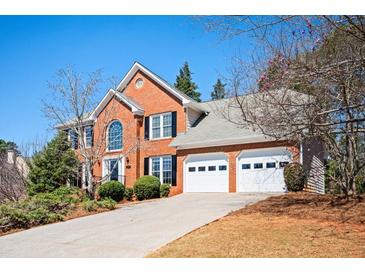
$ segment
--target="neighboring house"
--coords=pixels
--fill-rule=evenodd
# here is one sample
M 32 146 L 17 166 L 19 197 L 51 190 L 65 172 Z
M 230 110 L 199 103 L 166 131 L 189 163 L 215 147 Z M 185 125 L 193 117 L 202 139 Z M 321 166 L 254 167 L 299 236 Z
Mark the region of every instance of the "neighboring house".
M 92 140 L 104 123 L 108 125 L 106 137 L 107 148 L 101 160 L 93 169 L 93 176 L 100 178 L 117 179 L 127 186 L 132 187 L 136 179 L 144 175 L 153 175 L 159 178 L 161 182 L 171 184 L 172 188 L 171 193 L 176 194 L 185 192 L 285 192 L 283 169 L 288 162 L 306 160 L 306 165 L 311 167 L 314 155 L 319 159 L 320 166 L 311 182 L 313 191 L 323 192 L 323 156 L 319 154 L 320 148 L 311 150 L 309 146 L 294 146 L 286 141 L 275 141 L 247 128 L 240 128 L 223 118 L 217 106 L 222 100 L 198 103 L 173 87 L 154 73 L 139 63 L 135 63 L 122 80 L 116 90 L 110 90 L 91 114 L 84 120 L 90 127 L 85 136 L 91 146 L 99 140 Z M 143 139 L 143 145 L 132 152 L 127 153 L 132 139 Z
M 0 153 L 0 202 L 6 200 L 16 200 L 20 198 L 25 194 L 26 188 L 26 179 L 28 175 L 29 171 L 29 166 L 26 160 L 22 156 L 17 154 L 14 150 L 9 150 L 3 153 Z

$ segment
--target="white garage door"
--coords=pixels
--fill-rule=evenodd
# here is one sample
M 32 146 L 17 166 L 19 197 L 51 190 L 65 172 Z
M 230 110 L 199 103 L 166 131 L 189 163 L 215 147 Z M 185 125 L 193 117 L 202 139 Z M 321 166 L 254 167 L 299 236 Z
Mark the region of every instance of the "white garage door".
M 184 163 L 184 192 L 228 192 L 228 162 L 226 156 L 223 154 L 201 154 L 197 155 L 189 155 Z
M 285 185 L 283 171 L 284 166 L 291 161 L 291 154 L 286 148 L 273 148 L 267 149 L 250 150 L 244 151 L 239 155 L 238 160 L 237 172 L 238 176 L 238 192 L 280 192 L 285 191 Z

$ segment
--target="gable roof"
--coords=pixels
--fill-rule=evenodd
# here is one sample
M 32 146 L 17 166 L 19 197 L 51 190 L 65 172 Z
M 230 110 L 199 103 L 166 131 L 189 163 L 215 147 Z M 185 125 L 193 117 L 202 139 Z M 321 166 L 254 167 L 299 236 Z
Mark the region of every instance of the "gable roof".
M 115 91 L 114 89 L 110 89 L 95 109 L 90 115 L 90 119 L 95 120 L 98 116 L 100 113 L 113 97 L 114 95 L 119 100 L 124 103 L 129 107 L 130 107 L 133 114 L 139 115 L 143 115 L 144 113 L 144 109 L 136 102 L 134 100 L 118 91 Z
M 165 80 L 141 64 L 136 61 L 131 68 L 126 74 L 117 87 L 117 91 L 123 92 L 126 87 L 131 80 L 138 71 L 141 71 L 161 86 L 167 91 L 181 101 L 182 105 L 186 107 L 190 107 L 202 112 L 206 111 L 203 106 L 188 96 L 171 85 Z
M 188 131 L 179 135 L 168 145 L 180 149 L 228 145 L 274 141 L 278 139 L 267 137 L 258 130 L 254 131 L 253 127 L 245 124 L 237 125 L 231 121 L 242 121 L 242 111 L 236 102 L 236 97 L 229 98 L 199 103 L 208 110 L 207 114 L 193 127 Z M 295 101 L 298 107 L 292 106 L 290 110 L 301 111 L 302 102 L 310 100 L 310 96 L 291 90 L 272 90 L 272 95 L 276 95 L 278 100 L 286 98 Z M 265 94 L 257 93 L 252 93 L 237 97 L 244 99 L 245 104 L 250 107 L 254 106 L 253 101 L 256 96 L 265 96 Z M 253 110 L 261 113 L 262 109 L 256 106 Z

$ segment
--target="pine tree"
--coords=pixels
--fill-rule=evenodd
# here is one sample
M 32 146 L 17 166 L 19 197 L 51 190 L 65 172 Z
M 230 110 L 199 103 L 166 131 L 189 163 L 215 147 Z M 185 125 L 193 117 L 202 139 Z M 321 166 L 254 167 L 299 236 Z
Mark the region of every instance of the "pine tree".
M 79 161 L 74 150 L 71 149 L 70 144 L 67 138 L 67 134 L 64 132 L 59 132 L 46 146 L 44 150 L 35 155 L 33 158 L 28 177 L 30 182 L 28 190 L 29 194 L 34 194 L 38 192 L 44 192 L 51 191 L 62 185 L 66 185 L 68 181 L 75 179 L 77 175 L 79 166 Z
M 211 99 L 214 100 L 221 99 L 225 98 L 226 94 L 225 89 L 226 84 L 222 84 L 221 80 L 219 78 L 216 83 L 213 87 L 214 90 L 211 93 Z
M 190 70 L 189 66 L 187 62 L 186 61 L 181 69 L 180 68 L 179 74 L 176 78 L 176 82 L 174 86 L 179 90 L 183 92 L 187 95 L 192 98 L 198 102 L 202 102 L 201 101 L 200 97 L 201 93 L 197 91 L 198 87 L 192 80 L 192 74 Z

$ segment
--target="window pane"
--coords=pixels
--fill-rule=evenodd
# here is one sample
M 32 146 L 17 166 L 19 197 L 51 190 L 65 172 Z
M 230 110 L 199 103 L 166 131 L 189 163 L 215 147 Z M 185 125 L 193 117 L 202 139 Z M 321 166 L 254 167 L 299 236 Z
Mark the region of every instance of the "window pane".
M 195 172 L 196 170 L 196 168 L 194 167 L 189 167 L 188 171 L 189 169 L 189 172 Z
M 205 171 L 205 166 L 200 166 L 202 167 L 198 167 L 198 171 Z
M 152 118 L 152 128 L 160 128 L 160 116 L 155 116 L 153 117 Z
M 118 160 L 116 159 L 111 159 L 113 160 L 109 160 L 109 168 L 110 180 L 114 180 L 118 181 L 119 170 L 118 167 Z
M 242 164 L 242 169 L 250 169 L 251 167 L 251 165 L 249 164 Z
M 171 171 L 172 169 L 172 161 L 171 157 L 163 157 L 163 171 Z
M 76 131 L 74 130 L 70 130 L 69 133 L 70 140 L 71 144 L 71 148 L 76 149 L 78 148 L 78 136 Z
M 87 147 L 91 147 L 92 145 L 93 129 L 91 126 L 89 126 L 85 128 L 85 133 L 86 145 Z
M 276 163 L 274 162 L 269 162 L 267 163 L 266 164 L 266 168 L 275 168 L 276 167 Z
M 163 117 L 163 126 L 171 126 L 172 122 L 172 117 L 171 113 L 167 113 L 169 114 L 164 114 Z
M 163 179 L 162 183 L 171 184 L 172 180 L 172 172 L 170 171 L 163 171 Z
M 160 138 L 160 128 L 153 128 L 152 131 L 152 138 Z
M 227 166 L 225 165 L 220 165 L 219 168 L 220 171 L 224 171 L 227 170 Z
M 108 137 L 108 146 L 109 150 L 117 150 L 122 148 L 122 125 L 119 121 L 115 121 L 109 126 Z
M 254 169 L 262 169 L 263 168 L 263 164 L 261 163 L 255 163 L 254 165 Z
M 172 135 L 172 127 L 170 126 L 164 126 L 163 129 L 163 137 L 171 137 Z
M 280 168 L 282 168 L 286 166 L 289 162 L 285 161 L 279 163 Z
M 216 166 L 209 166 L 208 169 L 208 171 L 215 171 L 216 170 Z

